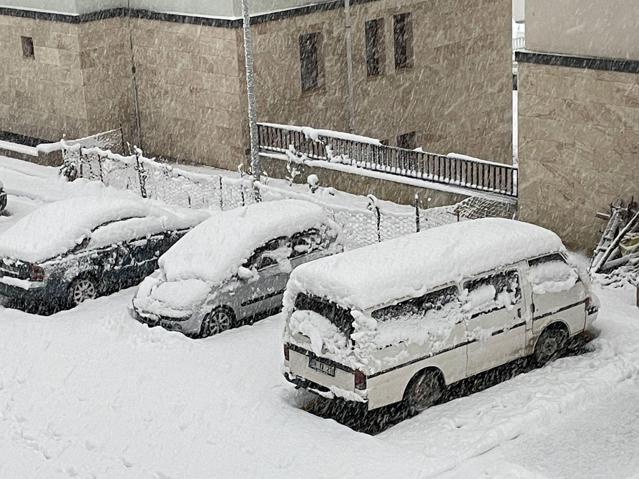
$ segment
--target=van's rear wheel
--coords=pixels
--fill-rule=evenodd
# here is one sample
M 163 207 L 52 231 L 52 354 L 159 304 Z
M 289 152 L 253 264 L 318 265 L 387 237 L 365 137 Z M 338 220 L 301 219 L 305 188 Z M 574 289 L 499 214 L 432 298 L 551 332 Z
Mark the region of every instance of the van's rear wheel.
M 568 332 L 562 327 L 551 327 L 543 331 L 536 344 L 534 352 L 534 359 L 537 366 L 540 367 L 552 361 L 558 357 L 564 349 L 568 338 Z
M 216 308 L 204 317 L 200 331 L 200 337 L 205 338 L 213 335 L 218 334 L 231 328 L 234 320 L 234 316 L 232 312 L 225 308 Z
M 427 409 L 432 406 L 441 398 L 443 391 L 442 385 L 440 380 L 440 376 L 437 372 L 429 370 L 420 373 L 412 379 L 406 391 L 404 399 L 405 405 L 409 413 L 413 415 L 417 414 Z

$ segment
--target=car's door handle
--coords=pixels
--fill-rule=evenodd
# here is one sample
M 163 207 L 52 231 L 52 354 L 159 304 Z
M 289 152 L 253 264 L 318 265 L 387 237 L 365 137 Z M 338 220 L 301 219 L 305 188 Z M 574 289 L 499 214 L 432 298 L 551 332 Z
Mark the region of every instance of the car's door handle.
M 517 311 L 517 315 L 520 320 L 522 316 L 521 312 L 521 308 L 518 308 Z

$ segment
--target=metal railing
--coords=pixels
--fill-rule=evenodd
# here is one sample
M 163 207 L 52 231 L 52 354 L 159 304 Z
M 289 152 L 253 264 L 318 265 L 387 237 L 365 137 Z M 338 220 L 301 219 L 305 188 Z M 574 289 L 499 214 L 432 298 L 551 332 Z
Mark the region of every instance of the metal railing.
M 513 51 L 518 50 L 524 49 L 525 47 L 525 38 L 524 36 L 521 36 L 513 38 L 512 43 L 512 47 Z
M 382 145 L 373 139 L 369 141 L 362 137 L 361 141 L 350 138 L 346 135 L 329 136 L 317 133 L 317 130 L 260 123 L 258 127 L 258 139 L 261 153 L 280 153 L 293 152 L 301 155 L 307 159 L 343 163 L 366 170 L 422 180 L 513 197 L 517 197 L 517 168 L 509 165 L 452 156 L 446 156 Z

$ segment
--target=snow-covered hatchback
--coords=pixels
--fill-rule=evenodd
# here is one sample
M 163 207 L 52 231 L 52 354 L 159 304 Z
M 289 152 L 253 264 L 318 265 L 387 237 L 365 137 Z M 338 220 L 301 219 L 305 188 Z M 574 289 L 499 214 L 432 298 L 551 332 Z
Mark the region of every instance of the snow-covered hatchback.
M 281 200 L 260 203 L 215 214 L 184 237 L 159 260 L 160 269 L 142 282 L 133 301 L 135 318 L 152 326 L 158 325 L 195 337 L 207 337 L 239 325 L 249 323 L 281 310 L 282 298 L 291 270 L 301 264 L 341 251 L 338 225 L 327 217 L 321 206 L 301 200 Z
M 86 300 L 136 284 L 156 269 L 158 258 L 189 230 L 209 216 L 207 212 L 181 209 L 169 211 L 141 199 L 106 195 L 95 195 L 68 199 L 47 204 L 29 213 L 0 235 L 0 299 L 5 305 L 40 313 L 48 313 L 74 306 Z
M 324 396 L 366 403 L 368 410 L 403 401 L 411 412 L 416 413 L 435 403 L 448 385 L 522 357 L 532 356 L 539 366 L 555 358 L 572 338 L 589 335 L 598 310 L 598 301 L 591 291 L 587 275 L 568 262 L 565 248 L 557 235 L 536 225 L 504 219 L 482 219 L 444 226 L 319 260 L 293 271 L 284 298 L 285 329 L 284 338 L 285 376 L 290 382 Z

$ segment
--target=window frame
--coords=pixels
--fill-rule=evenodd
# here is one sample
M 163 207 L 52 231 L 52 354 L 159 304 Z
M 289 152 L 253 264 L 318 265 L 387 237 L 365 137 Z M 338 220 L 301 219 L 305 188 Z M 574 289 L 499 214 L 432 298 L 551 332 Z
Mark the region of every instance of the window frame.
M 414 56 L 413 19 L 412 12 L 405 12 L 393 15 L 393 31 L 394 53 L 394 60 L 395 70 L 398 71 L 412 68 L 414 64 Z
M 35 47 L 33 37 L 24 35 L 21 35 L 21 43 L 23 58 L 30 59 L 35 59 Z
M 300 33 L 298 38 L 300 69 L 300 85 L 302 93 L 308 93 L 316 91 L 320 89 L 324 86 L 324 68 L 323 45 L 323 34 L 322 30 L 304 33 Z M 312 58 L 308 58 L 309 52 L 314 59 L 314 72 L 311 71 L 312 76 L 309 80 L 308 76 L 309 66 L 313 65 Z
M 386 54 L 385 41 L 385 20 L 382 16 L 374 19 L 366 20 L 364 24 L 365 58 L 367 78 L 376 78 L 384 75 L 386 69 L 385 52 Z

